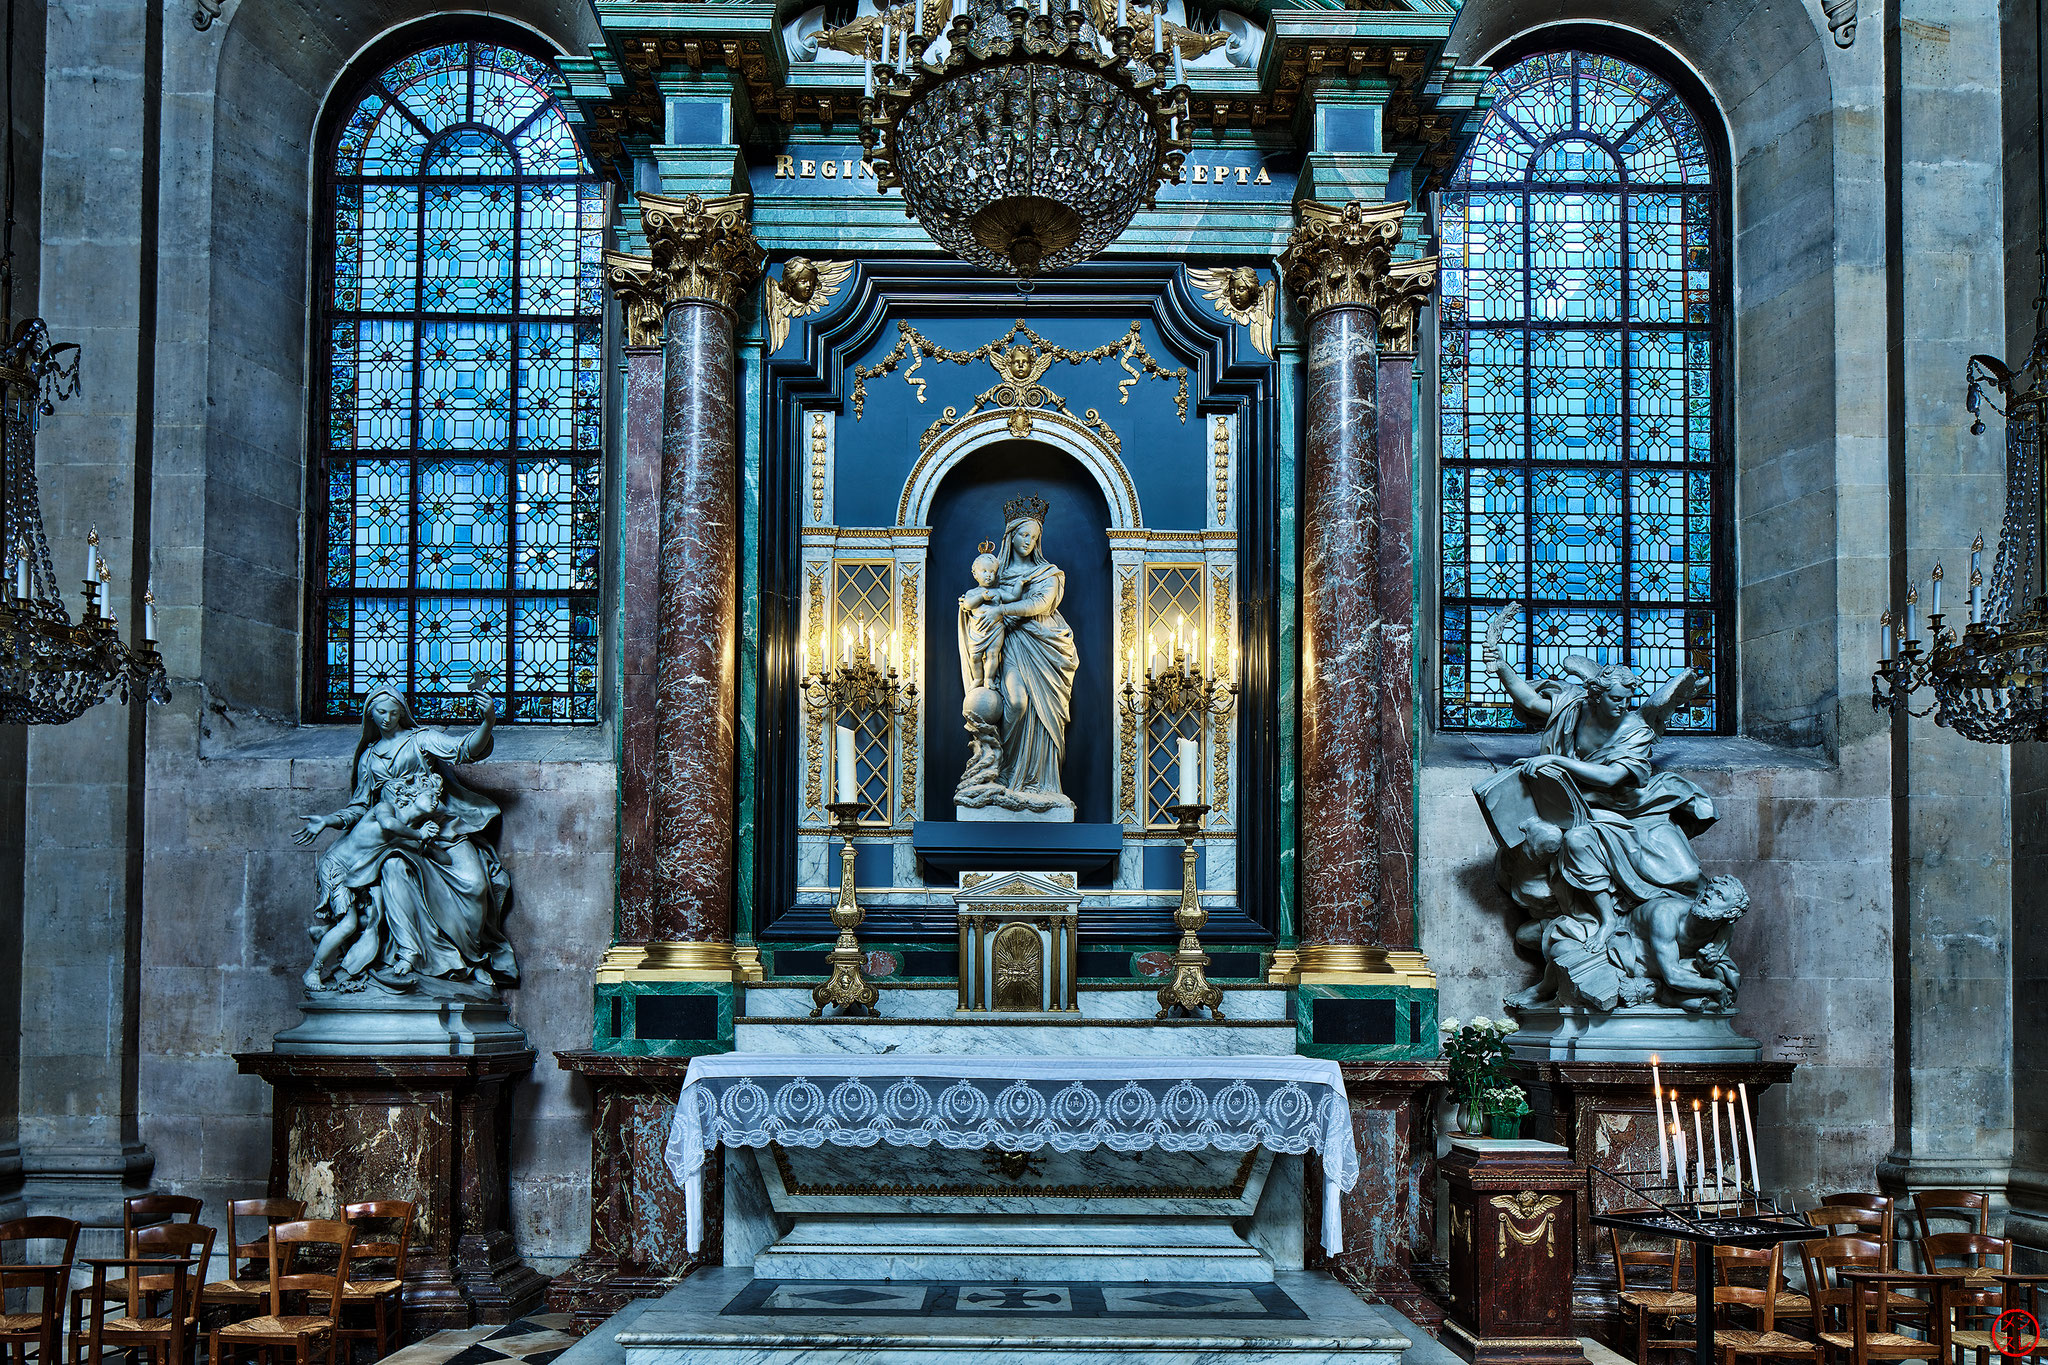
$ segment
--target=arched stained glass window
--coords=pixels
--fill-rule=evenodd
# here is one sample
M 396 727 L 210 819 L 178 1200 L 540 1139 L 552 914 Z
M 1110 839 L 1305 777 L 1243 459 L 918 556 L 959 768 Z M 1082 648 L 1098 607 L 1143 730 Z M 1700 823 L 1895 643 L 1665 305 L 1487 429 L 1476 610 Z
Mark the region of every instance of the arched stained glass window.
M 371 690 L 402 689 L 422 718 L 473 714 L 472 686 L 486 687 L 501 718 L 518 721 L 593 721 L 597 714 L 602 286 L 599 265 L 608 207 L 550 90 L 553 68 L 529 54 L 481 41 L 439 45 L 404 58 L 367 84 L 330 145 L 322 341 L 326 349 L 314 524 L 315 603 L 309 712 L 320 720 L 356 717 Z
M 1689 103 L 1655 74 L 1613 56 L 1562 50 L 1525 57 L 1489 80 L 1492 110 L 1441 202 L 1440 725 L 1454 730 L 1519 728 L 1496 676 L 1479 664 L 1486 628 L 1501 608 L 1523 604 L 1504 634 L 1505 656 L 1530 678 L 1557 677 L 1567 656 L 1630 665 L 1648 687 L 1688 664 L 1705 669 L 1711 688 L 1672 717 L 1672 729 L 1727 730 L 1728 500 L 1721 338 L 1724 325 L 1720 175 Z

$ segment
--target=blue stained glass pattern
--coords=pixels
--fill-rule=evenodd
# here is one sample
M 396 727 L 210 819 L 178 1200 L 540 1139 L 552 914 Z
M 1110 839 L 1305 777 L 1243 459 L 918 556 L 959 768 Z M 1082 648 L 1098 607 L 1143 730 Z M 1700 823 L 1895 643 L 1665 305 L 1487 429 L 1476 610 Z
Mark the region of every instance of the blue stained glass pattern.
M 1556 677 L 1567 655 L 1629 664 L 1651 685 L 1684 666 L 1722 668 L 1728 623 L 1725 453 L 1720 444 L 1719 335 L 1725 321 L 1714 257 L 1721 201 L 1705 139 L 1691 109 L 1668 82 L 1623 59 L 1568 50 L 1530 56 L 1491 78 L 1492 110 L 1439 205 L 1443 304 L 1439 332 L 1442 452 L 1439 511 L 1441 579 L 1440 724 L 1453 729 L 1521 729 L 1496 680 L 1475 661 L 1489 621 L 1510 603 L 1524 604 L 1505 634 L 1511 662 L 1531 677 Z M 1673 720 L 1674 728 L 1714 731 L 1728 727 L 1717 674 L 1706 693 Z
M 336 134 L 330 166 L 332 286 L 326 292 L 325 476 L 315 482 L 326 508 L 315 518 L 321 671 L 308 704 L 317 719 L 351 718 L 376 686 L 405 689 L 422 719 L 464 720 L 474 713 L 473 682 L 488 687 L 496 713 L 510 721 L 585 722 L 597 719 L 602 465 L 602 253 L 611 205 L 603 185 L 591 176 L 552 92 L 553 68 L 530 54 L 486 43 L 448 43 L 407 56 L 367 85 Z

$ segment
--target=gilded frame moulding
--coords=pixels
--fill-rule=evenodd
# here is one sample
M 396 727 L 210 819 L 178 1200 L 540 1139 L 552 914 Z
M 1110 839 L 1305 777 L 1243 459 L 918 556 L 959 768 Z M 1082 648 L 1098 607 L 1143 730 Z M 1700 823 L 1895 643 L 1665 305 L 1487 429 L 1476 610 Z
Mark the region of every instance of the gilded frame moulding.
M 1183 423 L 1188 411 L 1188 369 L 1184 366 L 1169 370 L 1157 363 L 1143 344 L 1140 322 L 1133 322 L 1127 332 L 1115 340 L 1086 351 L 1076 351 L 1045 339 L 1019 318 L 1007 332 L 971 350 L 954 350 L 934 344 L 906 320 L 898 319 L 899 338 L 894 348 L 876 364 L 855 366 L 856 381 L 852 395 L 856 422 L 863 417 L 867 380 L 892 374 L 907 356 L 910 360 L 901 377 L 915 391 L 919 404 L 927 402 L 930 379 L 916 376 L 926 358 L 964 366 L 986 360 L 998 373 L 999 383 L 977 396 L 967 415 L 974 415 L 992 396 L 1000 408 L 1041 408 L 1054 404 L 1066 412 L 1064 401 L 1039 381 L 1054 361 L 1070 364 L 1095 363 L 1114 355 L 1129 378 L 1118 382 L 1119 404 L 1127 404 L 1130 389 L 1148 375 L 1163 381 L 1177 381 L 1176 408 Z M 1100 420 L 1091 408 L 1090 419 Z M 1021 333 L 1027 343 L 1015 341 Z M 926 445 L 933 437 L 926 432 Z
M 898 728 L 901 774 L 897 795 L 899 825 L 909 825 L 916 819 L 919 800 L 918 782 L 920 702 L 900 714 Z M 896 570 L 900 591 L 899 619 L 904 640 L 920 641 L 921 624 L 919 611 L 921 570 L 916 565 L 899 562 Z M 920 678 L 913 676 L 909 681 L 918 682 Z

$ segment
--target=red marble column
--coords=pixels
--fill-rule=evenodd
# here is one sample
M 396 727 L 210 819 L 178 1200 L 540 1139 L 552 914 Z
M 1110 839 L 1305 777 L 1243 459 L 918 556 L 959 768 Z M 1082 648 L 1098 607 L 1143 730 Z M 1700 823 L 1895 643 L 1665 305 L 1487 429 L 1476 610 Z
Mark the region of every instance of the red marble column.
M 1409 948 L 1415 944 L 1414 899 L 1416 740 L 1414 729 L 1414 516 L 1412 398 L 1413 354 L 1389 354 L 1383 321 L 1377 376 L 1377 453 L 1378 506 L 1377 557 L 1378 666 L 1375 699 L 1377 779 L 1370 794 L 1377 866 L 1375 926 L 1380 947 Z
M 1381 764 L 1377 745 L 1380 626 L 1378 555 L 1379 496 L 1377 383 L 1378 314 L 1363 302 L 1346 301 L 1321 308 L 1309 320 L 1302 516 L 1302 706 L 1300 761 L 1299 939 L 1302 945 L 1366 943 L 1372 936 L 1380 874 L 1374 825 Z
M 654 772 L 657 747 L 656 684 L 659 654 L 659 545 L 664 355 L 658 345 L 629 345 L 625 352 L 624 432 L 620 530 L 621 716 L 620 827 L 616 940 L 629 945 L 661 940 L 655 883 L 656 843 L 650 775 Z
M 651 902 L 640 925 L 652 941 L 726 945 L 732 938 L 734 892 L 736 676 L 738 640 L 737 436 L 734 313 L 743 292 L 759 274 L 763 256 L 747 225 L 748 196 L 674 199 L 642 195 L 642 219 L 665 304 L 660 445 L 660 494 L 653 742 L 646 834 L 652 855 Z

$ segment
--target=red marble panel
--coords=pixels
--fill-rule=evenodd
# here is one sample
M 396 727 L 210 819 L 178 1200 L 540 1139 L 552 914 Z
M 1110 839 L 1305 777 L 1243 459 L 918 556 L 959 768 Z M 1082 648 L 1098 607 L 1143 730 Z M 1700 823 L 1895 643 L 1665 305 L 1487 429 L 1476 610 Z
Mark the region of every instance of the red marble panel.
M 655 691 L 658 670 L 663 383 L 664 356 L 660 349 L 636 348 L 626 350 L 619 572 L 621 651 L 620 706 L 622 737 L 617 937 L 623 943 L 643 943 L 663 938 L 656 913 L 653 775 L 658 738 Z
M 1370 823 L 1377 842 L 1378 893 L 1370 942 L 1380 947 L 1414 947 L 1415 752 L 1414 715 L 1414 531 L 1412 355 L 1381 356 L 1377 381 L 1378 565 L 1379 655 L 1376 744 L 1379 768 Z

